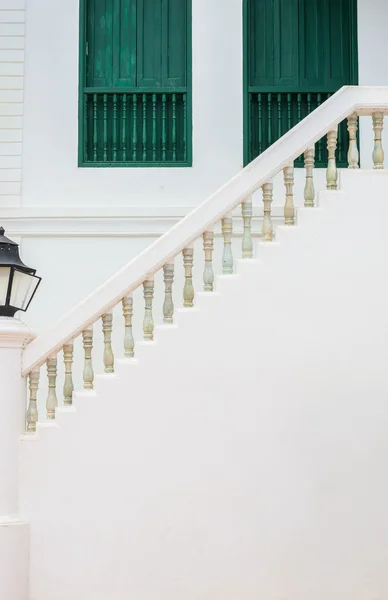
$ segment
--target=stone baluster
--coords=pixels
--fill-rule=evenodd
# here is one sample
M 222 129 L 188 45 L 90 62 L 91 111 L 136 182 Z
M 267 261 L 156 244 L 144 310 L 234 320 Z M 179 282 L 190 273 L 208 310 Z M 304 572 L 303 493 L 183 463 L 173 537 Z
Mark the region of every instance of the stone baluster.
M 336 154 L 338 131 L 338 127 L 328 132 L 327 137 L 328 159 L 328 165 L 326 173 L 327 187 L 328 190 L 336 190 L 337 186 L 338 174 L 336 164 Z
M 232 213 L 228 213 L 225 218 L 222 219 L 222 233 L 224 240 L 224 246 L 222 263 L 223 273 L 226 274 L 233 274 L 233 261 L 232 246 L 233 224 Z
M 306 173 L 306 179 L 304 191 L 304 207 L 314 207 L 315 193 L 313 175 L 315 163 L 315 147 L 306 150 L 304 154 L 304 161 Z
M 174 262 L 171 262 L 163 266 L 165 289 L 165 297 L 163 307 L 164 324 L 173 324 L 174 309 L 174 305 L 173 301 L 172 290 L 174 279 Z
M 72 405 L 72 397 L 74 389 L 72 373 L 73 353 L 73 344 L 66 344 L 63 349 L 63 353 L 65 369 L 65 375 L 63 392 L 64 396 L 64 405 Z
M 36 432 L 36 424 L 38 421 L 37 395 L 39 384 L 40 371 L 39 370 L 33 371 L 29 374 L 29 404 L 26 417 L 27 425 L 27 432 L 32 433 Z
M 242 211 L 243 227 L 242 250 L 242 258 L 253 258 L 253 245 L 251 228 L 252 212 L 252 196 L 248 196 L 242 203 L 241 207 Z
M 105 373 L 114 373 L 114 357 L 111 340 L 113 326 L 113 316 L 112 311 L 103 315 L 102 316 L 102 325 L 104 341 L 104 352 L 103 356 L 104 366 Z
M 46 405 L 46 414 L 48 419 L 55 419 L 55 414 L 58 403 L 56 392 L 57 366 L 57 358 L 56 357 L 46 360 L 47 367 L 48 383 L 48 393 Z
M 347 127 L 349 134 L 348 166 L 349 169 L 359 169 L 359 153 L 357 143 L 358 117 L 357 113 L 355 112 L 349 116 L 347 123 Z
M 203 234 L 203 243 L 205 258 L 205 264 L 203 277 L 204 287 L 204 291 L 208 292 L 212 292 L 214 289 L 214 273 L 213 268 L 212 261 L 214 246 L 214 235 L 213 231 L 205 231 Z
M 262 229 L 263 241 L 268 242 L 272 241 L 273 237 L 273 227 L 271 215 L 271 206 L 273 199 L 273 186 L 272 182 L 268 182 L 262 186 L 263 201 L 264 207 L 264 215 Z
M 134 358 L 134 339 L 132 329 L 133 303 L 132 293 L 122 299 L 123 312 L 125 323 L 124 348 L 124 354 L 126 358 Z
M 193 307 L 194 303 L 194 290 L 192 278 L 192 274 L 194 255 L 194 249 L 191 245 L 183 250 L 183 257 L 185 276 L 185 281 L 183 293 L 184 307 Z
M 83 374 L 84 388 L 86 390 L 92 390 L 94 387 L 94 373 L 92 363 L 93 334 L 93 325 L 82 331 L 84 354 L 85 357 Z
M 154 337 L 154 323 L 152 311 L 152 307 L 154 294 L 154 277 L 152 276 L 143 282 L 143 286 L 145 305 L 145 312 L 144 316 L 143 325 L 144 340 L 148 341 L 152 341 Z
M 381 112 L 374 112 L 372 116 L 373 120 L 373 125 L 375 142 L 374 144 L 373 157 L 374 169 L 384 169 L 384 153 L 382 143 L 382 132 L 384 124 L 384 114 Z
M 295 212 L 293 196 L 294 176 L 294 168 L 293 164 L 285 167 L 283 171 L 284 179 L 284 183 L 286 190 L 286 199 L 285 203 L 284 210 L 285 225 L 295 225 Z

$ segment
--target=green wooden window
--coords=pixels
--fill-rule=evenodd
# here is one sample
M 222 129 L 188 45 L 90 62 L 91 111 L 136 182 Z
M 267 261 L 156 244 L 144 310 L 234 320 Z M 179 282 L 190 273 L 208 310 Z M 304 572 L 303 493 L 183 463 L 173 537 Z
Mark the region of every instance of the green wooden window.
M 191 0 L 81 0 L 80 37 L 79 150 L 79 165 L 89 167 L 147 166 L 192 166 L 191 109 Z
M 357 0 L 244 0 L 244 159 L 245 165 L 260 154 L 342 86 L 357 83 Z M 348 133 L 345 121 L 339 126 L 338 149 L 338 166 L 347 166 Z M 316 146 L 316 166 L 327 166 L 326 138 Z M 296 161 L 296 166 L 302 166 L 303 162 L 301 158 Z

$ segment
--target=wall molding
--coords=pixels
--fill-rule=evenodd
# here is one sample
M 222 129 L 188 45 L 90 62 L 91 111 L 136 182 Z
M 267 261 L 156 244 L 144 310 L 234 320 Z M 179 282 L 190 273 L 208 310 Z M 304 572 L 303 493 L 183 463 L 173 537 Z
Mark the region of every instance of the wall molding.
M 0 208 L 0 223 L 6 230 L 7 234 L 11 236 L 26 237 L 158 237 L 173 226 L 181 219 L 192 211 L 194 207 L 154 207 L 135 206 L 131 207 L 40 207 Z M 252 234 L 260 235 L 263 210 L 261 206 L 253 206 Z M 242 221 L 239 209 L 234 212 L 234 228 L 236 235 L 242 235 Z M 275 221 L 283 219 L 283 207 L 273 206 L 272 215 Z

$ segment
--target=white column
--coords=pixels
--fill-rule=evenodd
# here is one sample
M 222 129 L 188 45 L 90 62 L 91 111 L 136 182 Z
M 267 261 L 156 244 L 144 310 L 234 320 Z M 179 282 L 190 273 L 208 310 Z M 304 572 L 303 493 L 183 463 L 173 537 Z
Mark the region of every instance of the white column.
M 29 552 L 29 524 L 21 521 L 18 515 L 18 457 L 20 436 L 24 433 L 27 397 L 26 380 L 21 378 L 21 364 L 22 348 L 34 337 L 31 331 L 26 326 L 16 319 L 0 317 L 0 375 L 1 387 L 0 402 L 2 418 L 0 420 L 0 553 L 1 560 L 0 569 L 0 599 L 25 600 L 28 596 Z

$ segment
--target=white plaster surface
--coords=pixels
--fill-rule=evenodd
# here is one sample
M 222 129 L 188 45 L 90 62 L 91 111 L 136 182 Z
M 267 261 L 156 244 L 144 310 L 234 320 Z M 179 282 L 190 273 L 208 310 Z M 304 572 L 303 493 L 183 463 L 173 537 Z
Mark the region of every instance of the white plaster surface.
M 387 301 L 386 260 L 388 256 L 386 174 L 342 173 L 342 191 L 322 194 L 320 209 L 300 209 L 297 228 L 278 228 L 276 244 L 258 245 L 256 260 L 237 263 L 237 275 L 217 278 L 217 294 L 197 294 L 195 310 L 178 310 L 176 327 L 157 327 L 154 344 L 136 344 L 137 362 L 116 361 L 116 375 L 96 377 L 96 393 L 76 393 L 73 409 L 59 411 L 56 425 L 40 425 L 37 437 L 22 440 L 20 471 L 22 517 L 31 521 L 31 599 L 40 600 L 128 599 L 207 600 L 218 598 L 284 598 L 295 600 L 368 600 L 388 595 L 387 488 L 385 469 L 388 459 Z

